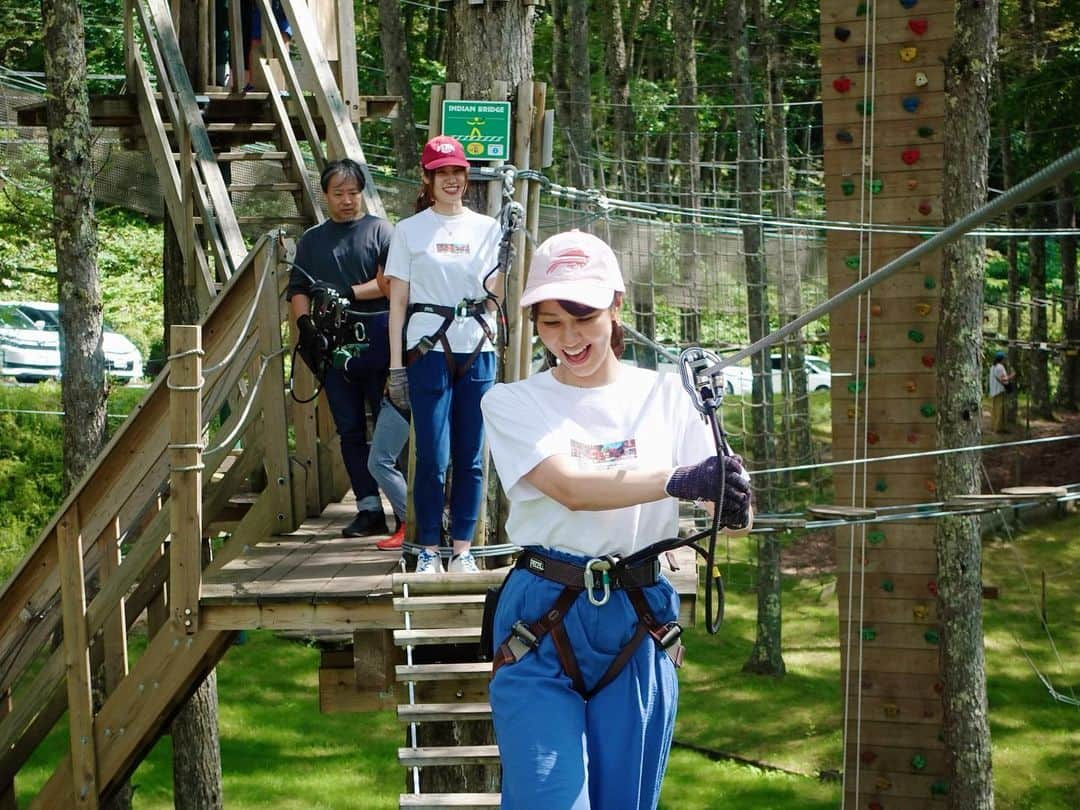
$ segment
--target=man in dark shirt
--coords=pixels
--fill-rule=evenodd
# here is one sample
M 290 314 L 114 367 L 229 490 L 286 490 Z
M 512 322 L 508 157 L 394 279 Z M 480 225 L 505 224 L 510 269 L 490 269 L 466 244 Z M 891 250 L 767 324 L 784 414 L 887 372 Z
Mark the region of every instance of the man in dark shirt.
M 329 220 L 307 230 L 299 240 L 287 292 L 292 314 L 296 321 L 301 344 L 316 331 L 310 313 L 312 284 L 326 285 L 348 301 L 350 310 L 356 313 L 386 312 L 388 302 L 377 280 L 377 273 L 385 264 L 393 228 L 386 220 L 364 212 L 362 202 L 365 180 L 360 165 L 348 158 L 328 164 L 320 178 L 327 204 Z M 358 513 L 344 531 L 344 536 L 359 536 L 384 533 L 388 530 L 375 481 L 368 470 L 369 445 L 366 429 L 366 413 L 378 414 L 388 368 L 368 369 L 358 373 L 350 366 L 350 370 L 329 367 L 323 385 L 340 439 L 343 457 L 357 503 Z

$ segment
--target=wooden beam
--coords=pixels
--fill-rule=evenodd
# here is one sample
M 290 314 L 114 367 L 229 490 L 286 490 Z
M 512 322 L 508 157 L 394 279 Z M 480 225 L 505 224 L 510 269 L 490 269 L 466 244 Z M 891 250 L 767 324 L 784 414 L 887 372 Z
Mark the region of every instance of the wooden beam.
M 127 674 L 128 668 L 126 606 L 124 593 L 115 601 L 115 607 L 106 617 L 103 627 L 102 639 L 104 648 L 104 690 L 106 695 L 110 694 Z M 102 583 L 107 582 L 118 572 L 121 560 L 119 522 L 115 519 L 100 539 L 102 556 L 101 556 L 100 579 Z
M 505 382 L 513 382 L 522 378 L 520 345 L 523 339 L 523 331 L 528 323 L 518 304 L 522 294 L 524 270 L 524 229 L 513 236 L 514 259 L 510 267 L 504 269 L 505 299 L 505 309 L 508 322 L 508 337 L 505 355 Z M 512 164 L 520 171 L 530 170 L 531 164 L 531 140 L 534 116 L 534 81 L 527 80 L 520 83 L 517 90 Z M 528 180 L 517 179 L 514 192 L 514 201 L 526 208 L 530 191 Z
M 337 47 L 338 57 L 338 70 L 343 100 L 353 122 L 358 122 L 366 113 L 360 101 L 357 72 L 354 11 L 352 0 L 336 0 L 337 22 L 336 28 L 338 39 Z
M 171 470 L 170 521 L 172 540 L 171 547 L 170 598 L 172 613 L 189 634 L 198 630 L 198 603 L 201 586 L 202 559 L 201 550 L 202 526 L 202 431 L 201 394 L 203 385 L 201 331 L 197 325 L 173 325 L 170 330 L 170 345 L 172 352 L 169 376 L 170 400 Z
M 57 527 L 64 637 L 63 643 L 67 686 L 70 752 L 72 766 L 72 783 L 67 806 L 95 810 L 98 806 L 97 757 L 95 744 L 89 647 L 86 619 L 86 607 L 82 539 L 78 507 L 72 505 L 61 519 Z
M 17 804 L 15 790 L 14 777 L 0 778 L 0 810 L 17 810 Z M 11 709 L 11 694 L 9 690 L 4 690 L 0 695 L 0 721 L 7 717 Z

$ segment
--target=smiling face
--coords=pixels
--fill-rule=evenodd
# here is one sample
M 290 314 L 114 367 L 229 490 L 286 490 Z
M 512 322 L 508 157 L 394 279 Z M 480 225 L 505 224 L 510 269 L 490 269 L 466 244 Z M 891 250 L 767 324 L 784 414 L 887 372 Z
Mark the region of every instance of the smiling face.
M 443 166 L 431 172 L 425 172 L 425 180 L 430 187 L 436 210 L 441 213 L 454 213 L 462 207 L 462 198 L 467 186 L 467 171 L 464 167 L 452 166 Z
M 558 382 L 579 387 L 597 387 L 613 382 L 618 372 L 619 362 L 611 346 L 616 308 L 589 310 L 581 315 L 574 315 L 562 307 L 557 301 L 549 300 L 538 303 L 535 318 L 537 333 L 544 345 L 559 361 L 553 373 Z
M 329 216 L 334 222 L 343 223 L 358 219 L 362 214 L 362 194 L 359 184 L 356 179 L 346 174 L 335 174 L 327 184 L 325 194 Z

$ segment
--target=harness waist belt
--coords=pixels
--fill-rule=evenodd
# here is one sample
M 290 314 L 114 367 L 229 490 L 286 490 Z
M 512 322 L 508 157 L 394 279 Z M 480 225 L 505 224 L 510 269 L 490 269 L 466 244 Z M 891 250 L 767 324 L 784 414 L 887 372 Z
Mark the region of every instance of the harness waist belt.
M 604 587 L 603 576 L 609 577 L 607 585 L 611 590 L 620 589 L 644 588 L 654 585 L 660 577 L 660 561 L 656 558 L 628 568 L 617 558 L 599 558 L 610 563 L 610 568 L 606 570 L 598 569 L 591 561 L 588 568 L 592 575 L 592 584 L 587 587 L 600 589 Z M 586 566 L 568 562 L 526 550 L 518 557 L 515 567 L 563 585 L 575 588 L 586 587 Z
M 425 303 L 411 303 L 408 307 L 408 314 L 423 313 L 432 314 L 451 319 L 458 317 L 471 317 L 482 316 L 487 313 L 486 300 L 482 299 L 474 301 L 463 302 L 456 306 L 449 306 Z

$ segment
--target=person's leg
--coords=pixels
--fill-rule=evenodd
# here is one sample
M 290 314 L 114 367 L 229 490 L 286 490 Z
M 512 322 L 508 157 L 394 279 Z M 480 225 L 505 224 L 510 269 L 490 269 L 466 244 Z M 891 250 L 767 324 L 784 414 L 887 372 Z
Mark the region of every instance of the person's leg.
M 539 646 L 516 663 L 501 666 L 490 684 L 489 695 L 502 768 L 501 798 L 503 810 L 532 810 L 536 808 L 558 808 L 562 810 L 590 810 L 584 751 L 585 723 L 585 702 L 572 688 L 559 663 L 552 640 L 548 635 Z M 523 572 L 516 572 L 507 581 L 500 598 L 494 626 L 494 642 L 499 645 L 509 634 L 511 625 L 518 620 L 535 621 L 553 605 L 563 587 Z
M 999 394 L 991 397 L 991 428 L 994 433 L 1000 433 L 1005 430 L 1004 407 L 1005 398 L 1004 394 Z
M 382 491 L 386 495 L 399 522 L 405 519 L 407 507 L 407 482 L 397 466 L 397 461 L 408 440 L 409 430 L 409 423 L 388 399 L 383 399 L 373 434 L 368 460 L 368 469 Z
M 443 352 L 431 350 L 407 367 L 415 443 L 415 464 L 413 486 L 414 511 L 416 518 L 416 535 L 419 543 L 435 552 L 441 539 L 444 502 L 445 477 L 450 455 L 450 426 L 449 419 L 451 396 L 449 376 Z
M 362 390 L 358 384 L 349 381 L 339 369 L 329 368 L 324 384 L 326 396 L 340 440 L 342 456 L 358 506 L 358 519 L 346 529 L 347 536 L 385 531 L 385 524 L 377 495 L 377 488 L 367 468 L 368 445 L 366 439 L 366 423 L 363 403 Z M 376 512 L 378 519 L 368 513 Z M 374 510 L 371 501 L 374 492 Z
M 455 545 L 455 553 L 466 552 L 472 540 L 483 494 L 483 464 L 484 435 L 480 400 L 493 384 L 495 375 L 495 352 L 482 352 L 466 373 L 455 382 L 450 410 L 451 432 L 451 459 L 453 467 L 450 500 L 451 523 L 450 533 Z M 468 355 L 457 355 L 458 362 L 464 362 Z

